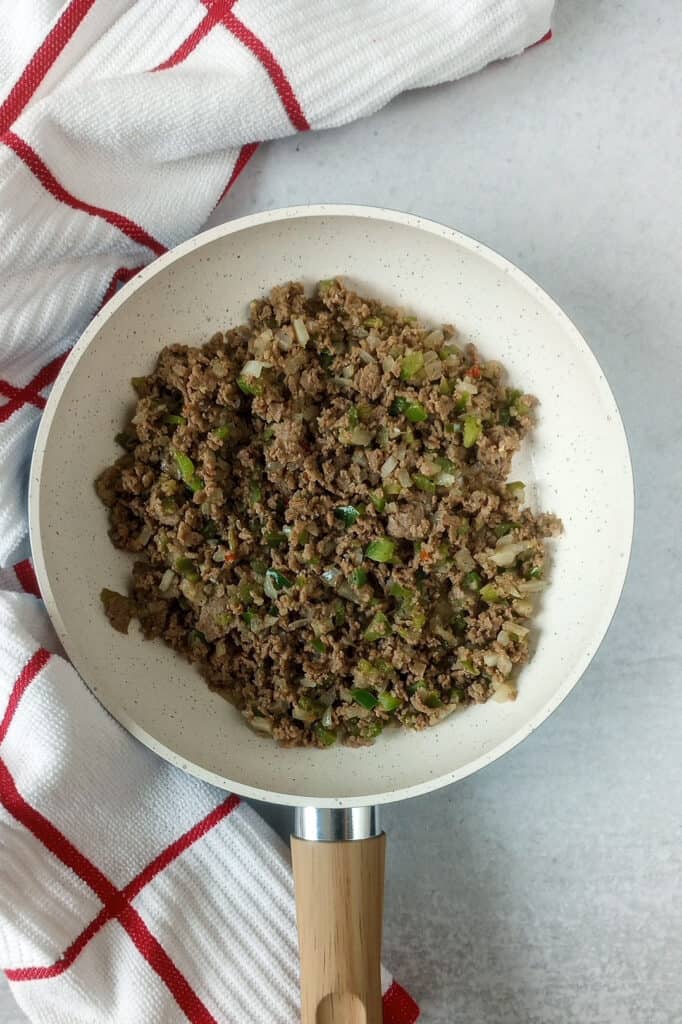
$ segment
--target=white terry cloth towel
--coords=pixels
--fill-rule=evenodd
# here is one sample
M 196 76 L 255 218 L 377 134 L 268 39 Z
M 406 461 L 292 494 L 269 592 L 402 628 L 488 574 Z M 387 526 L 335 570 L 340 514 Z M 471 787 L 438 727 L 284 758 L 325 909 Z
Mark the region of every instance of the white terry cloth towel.
M 103 710 L 59 651 L 37 591 L 26 539 L 26 478 L 33 437 L 48 392 L 71 346 L 103 302 L 150 260 L 199 230 L 260 142 L 298 131 L 332 127 L 371 113 L 403 90 L 452 80 L 527 48 L 549 34 L 552 0 L 148 0 L 0 0 L 0 626 L 0 961 L 28 1018 L 47 1024 L 170 1024 L 187 1020 L 201 1024 L 288 1024 L 298 1019 L 297 954 L 291 875 L 285 852 L 272 832 L 247 805 L 166 765 L 125 733 Z M 411 1024 L 420 1012 L 411 997 L 385 973 L 385 1024 Z

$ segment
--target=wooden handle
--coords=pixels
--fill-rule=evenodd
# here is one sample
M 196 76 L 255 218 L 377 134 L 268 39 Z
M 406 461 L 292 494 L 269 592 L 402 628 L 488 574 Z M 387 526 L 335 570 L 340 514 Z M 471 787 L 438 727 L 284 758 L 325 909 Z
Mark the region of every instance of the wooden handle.
M 301 998 L 302 1024 L 382 1024 L 382 1000 L 380 974 L 385 854 L 385 835 L 369 839 L 340 842 L 317 842 L 291 838 L 301 969 Z

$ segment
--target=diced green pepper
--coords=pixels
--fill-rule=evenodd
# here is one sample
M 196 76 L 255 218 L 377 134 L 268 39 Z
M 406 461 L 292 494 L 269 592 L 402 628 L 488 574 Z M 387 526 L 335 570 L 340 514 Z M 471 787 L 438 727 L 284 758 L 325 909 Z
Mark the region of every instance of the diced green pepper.
M 388 496 L 394 496 L 400 494 L 402 490 L 401 485 L 396 481 L 392 480 L 388 480 L 383 487 L 384 493 Z
M 311 641 L 311 646 L 315 652 L 319 654 L 323 654 L 327 651 L 327 647 L 325 643 L 318 637 L 314 637 Z
M 426 707 L 430 709 L 436 709 L 442 706 L 442 699 L 434 690 L 423 697 L 422 700 Z
M 194 493 L 204 488 L 204 482 L 196 475 L 194 463 L 188 455 L 174 450 L 173 455 L 181 477 L 186 486 Z
M 364 639 L 371 642 L 390 635 L 391 629 L 390 624 L 385 614 L 381 612 L 377 612 L 374 616 L 364 633 Z
M 224 441 L 228 438 L 230 434 L 231 428 L 229 424 L 225 424 L 215 429 L 213 432 L 216 439 L 220 441 Z
M 433 494 L 436 492 L 436 483 L 422 474 L 415 474 L 412 478 L 416 487 L 426 493 Z
M 376 511 L 380 513 L 385 510 L 386 502 L 385 497 L 381 491 L 379 490 L 370 493 L 370 499 Z
M 470 448 L 476 443 L 480 436 L 482 431 L 481 420 L 477 417 L 469 415 L 465 417 L 463 432 L 463 444 L 465 448 Z
M 175 414 L 168 414 L 163 417 L 163 422 L 168 425 L 172 425 L 176 426 L 181 425 L 185 425 L 186 421 L 185 417 Z
M 514 481 L 506 484 L 506 489 L 509 494 L 521 496 L 525 490 L 525 483 L 521 481 Z
M 334 744 L 337 738 L 336 733 L 332 730 L 326 729 L 319 723 L 317 723 L 314 728 L 315 735 L 318 740 L 324 747 L 328 747 Z
M 464 576 L 463 585 L 467 590 L 476 591 L 480 590 L 482 579 L 479 573 L 475 571 L 471 571 Z
M 378 706 L 379 701 L 375 695 L 370 690 L 358 688 L 355 688 L 350 691 L 355 701 L 367 710 L 372 710 Z
M 334 510 L 334 516 L 342 522 L 347 527 L 353 526 L 357 521 L 361 513 L 357 507 L 350 505 L 336 507 Z
M 418 402 L 410 402 L 405 409 L 406 418 L 412 423 L 425 422 L 428 418 L 428 414 L 425 408 Z
M 404 587 L 396 581 L 392 580 L 387 588 L 389 595 L 402 603 L 408 603 L 414 600 L 416 596 L 415 592 L 408 588 Z
M 401 379 L 404 381 L 412 380 L 423 368 L 424 364 L 424 357 L 422 351 L 410 351 L 403 358 L 401 366 Z
M 197 582 L 200 578 L 199 572 L 195 564 L 188 557 L 181 557 L 176 560 L 175 565 L 176 570 L 186 579 L 191 582 Z
M 489 604 L 494 604 L 498 603 L 502 600 L 502 596 L 496 587 L 491 584 L 487 584 L 480 589 L 480 597 Z
M 402 700 L 396 695 L 385 690 L 384 692 L 380 693 L 378 699 L 380 704 L 385 711 L 390 713 L 398 709 L 402 705 Z
M 395 542 L 387 537 L 382 538 L 371 542 L 367 547 L 364 556 L 378 563 L 389 563 L 393 561 L 395 556 Z
M 268 568 L 265 574 L 267 579 L 271 581 L 276 591 L 280 591 L 283 589 L 287 589 L 291 587 L 293 582 L 276 569 Z
M 493 528 L 496 536 L 500 538 L 509 534 L 514 529 L 521 525 L 512 521 L 499 524 Z
M 382 318 L 378 316 L 371 316 L 364 321 L 364 326 L 366 327 L 378 329 L 382 327 L 384 322 Z
M 389 413 L 393 416 L 395 416 L 403 414 L 409 404 L 409 400 L 401 396 L 399 396 L 394 399 L 389 408 Z
M 469 404 L 470 398 L 471 397 L 469 392 L 464 392 L 458 396 L 455 402 L 455 412 L 459 414 L 465 412 Z
M 237 378 L 237 384 L 241 391 L 248 396 L 257 396 L 262 394 L 263 390 L 263 382 L 258 378 L 241 376 Z
M 360 567 L 354 570 L 351 576 L 351 580 L 354 586 L 358 587 L 363 586 L 368 583 L 368 574 L 366 570 Z

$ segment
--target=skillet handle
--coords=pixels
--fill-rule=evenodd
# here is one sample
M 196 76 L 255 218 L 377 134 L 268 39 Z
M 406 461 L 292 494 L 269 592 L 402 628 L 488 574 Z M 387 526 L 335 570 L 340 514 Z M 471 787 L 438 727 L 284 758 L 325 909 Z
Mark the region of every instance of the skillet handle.
M 296 899 L 301 971 L 301 1000 L 302 1024 L 383 1024 L 380 972 L 386 835 L 380 834 L 365 838 L 326 841 L 293 837 L 291 842 Z

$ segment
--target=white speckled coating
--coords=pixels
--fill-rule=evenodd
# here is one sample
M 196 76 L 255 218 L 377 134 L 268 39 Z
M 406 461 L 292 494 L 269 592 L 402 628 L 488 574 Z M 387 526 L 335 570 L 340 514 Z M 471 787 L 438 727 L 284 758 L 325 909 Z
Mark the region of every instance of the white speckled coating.
M 384 802 L 416 795 L 461 778 L 499 757 L 531 732 L 559 704 L 583 673 L 604 635 L 616 607 L 626 573 L 633 526 L 633 484 L 627 444 L 617 407 L 599 366 L 576 328 L 536 284 L 497 254 L 453 230 L 412 216 L 379 209 L 347 206 L 316 206 L 273 211 L 225 224 L 183 244 L 148 267 L 107 304 L 75 346 L 53 390 L 40 425 L 31 472 L 30 499 L 31 537 L 36 571 L 52 620 L 72 661 L 101 702 L 134 735 L 170 761 L 210 782 L 261 800 L 328 806 Z M 533 659 L 522 672 L 517 702 L 473 707 L 420 734 L 389 731 L 371 749 L 285 750 L 251 732 L 231 705 L 210 692 L 192 668 L 160 643 L 116 634 L 103 615 L 98 596 L 103 585 L 124 590 L 131 561 L 109 544 L 105 511 L 94 493 L 93 478 L 119 454 L 113 439 L 133 401 L 129 378 L 149 372 L 161 347 L 172 342 L 202 343 L 216 330 L 244 321 L 249 300 L 286 279 L 302 279 L 309 283 L 341 273 L 367 293 L 410 308 L 429 321 L 451 321 L 489 357 L 503 360 L 513 379 L 542 400 L 538 426 L 522 467 L 538 505 L 561 516 L 566 532 L 554 549 L 551 587 L 543 598 Z

